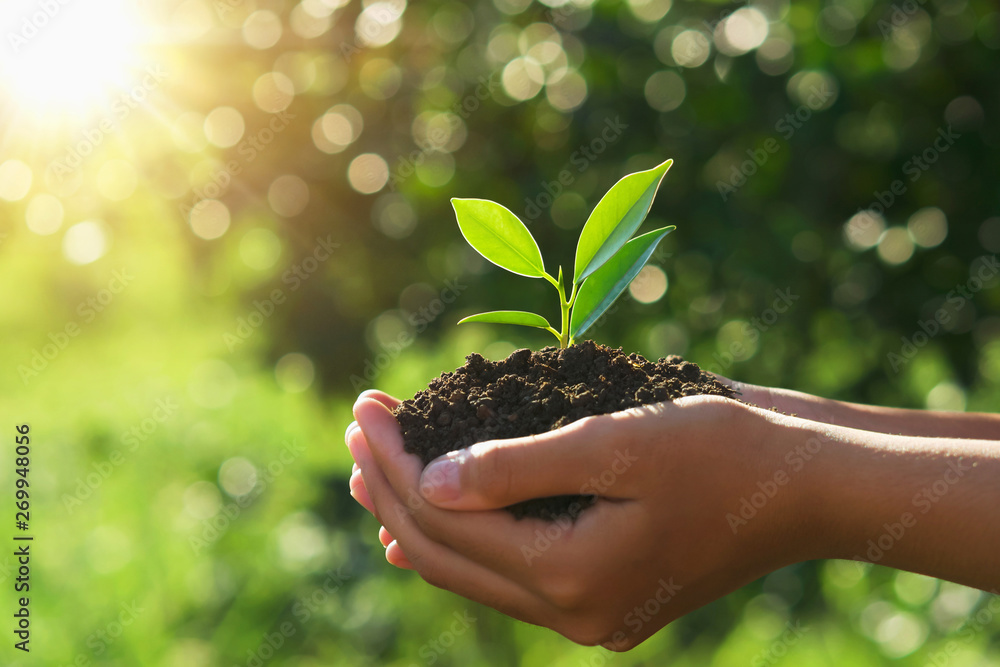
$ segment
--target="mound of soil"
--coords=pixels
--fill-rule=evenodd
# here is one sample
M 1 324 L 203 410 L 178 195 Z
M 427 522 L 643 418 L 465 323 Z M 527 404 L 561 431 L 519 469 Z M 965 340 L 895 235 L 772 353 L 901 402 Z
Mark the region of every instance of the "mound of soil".
M 402 402 L 393 412 L 402 428 L 406 451 L 418 456 L 425 464 L 442 455 L 483 441 L 544 433 L 590 415 L 599 415 L 685 396 L 707 394 L 734 397 L 734 392 L 695 365 L 675 355 L 651 362 L 636 354 L 629 354 L 586 340 L 564 349 L 549 346 L 536 352 L 526 349 L 517 350 L 504 360 L 494 363 L 475 353 L 468 356 L 465 365 L 452 372 L 445 372 L 411 399 Z M 572 518 L 595 501 L 592 495 L 572 495 L 530 500 L 507 507 L 517 517 L 537 517 L 551 520 L 568 515 Z

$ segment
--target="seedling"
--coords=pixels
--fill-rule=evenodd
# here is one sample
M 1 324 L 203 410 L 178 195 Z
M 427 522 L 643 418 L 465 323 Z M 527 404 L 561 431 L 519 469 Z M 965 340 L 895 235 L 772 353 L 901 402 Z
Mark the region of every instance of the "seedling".
M 501 205 L 489 200 L 453 198 L 452 202 L 461 232 L 470 245 L 487 260 L 513 273 L 531 278 L 544 278 L 556 288 L 560 301 L 561 327 L 557 332 L 542 315 L 523 311 L 492 311 L 465 317 L 458 323 L 479 322 L 514 324 L 545 329 L 557 337 L 561 348 L 568 347 L 594 323 L 620 295 L 650 258 L 658 244 L 675 226 L 664 227 L 630 239 L 647 215 L 656 192 L 663 177 L 672 164 L 671 159 L 653 168 L 625 176 L 610 189 L 595 207 L 582 230 L 577 245 L 571 289 L 567 299 L 561 265 L 556 278 L 546 272 L 538 245 L 525 225 L 515 214 Z

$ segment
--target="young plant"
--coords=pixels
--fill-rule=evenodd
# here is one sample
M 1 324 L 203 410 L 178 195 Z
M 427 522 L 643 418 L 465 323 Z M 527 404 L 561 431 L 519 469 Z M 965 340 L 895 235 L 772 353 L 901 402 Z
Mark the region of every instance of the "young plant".
M 646 263 L 661 239 L 676 228 L 670 225 L 629 239 L 645 218 L 661 181 L 673 160 L 668 160 L 653 168 L 625 176 L 610 189 L 595 207 L 582 230 L 577 245 L 571 289 L 567 298 L 561 265 L 556 278 L 546 272 L 538 245 L 525 225 L 507 208 L 489 200 L 452 198 L 452 202 L 461 232 L 473 248 L 489 261 L 513 273 L 531 278 L 543 278 L 553 285 L 558 292 L 561 316 L 561 329 L 556 331 L 542 315 L 523 311 L 496 311 L 481 313 L 462 319 L 459 323 L 480 322 L 514 324 L 545 329 L 557 337 L 560 347 L 568 347 L 592 325 L 618 297 Z

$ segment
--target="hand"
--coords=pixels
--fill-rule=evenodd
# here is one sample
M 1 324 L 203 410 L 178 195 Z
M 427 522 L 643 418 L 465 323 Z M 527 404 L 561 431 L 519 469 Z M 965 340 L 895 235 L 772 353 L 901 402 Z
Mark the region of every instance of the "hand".
M 924 437 L 943 437 L 973 439 L 996 439 L 1000 429 L 1000 414 L 972 413 L 891 408 L 850 403 L 828 399 L 792 390 L 747 384 L 716 375 L 717 380 L 737 391 L 740 400 L 751 405 L 812 421 L 878 433 Z
M 583 420 L 543 435 L 484 443 L 439 459 L 424 471 L 418 458 L 404 452 L 399 426 L 388 409 L 398 401 L 380 392 L 365 392 L 353 407 L 359 428 L 348 428 L 347 442 L 361 472 L 351 480 L 352 494 L 384 524 L 380 536 L 390 562 L 415 569 L 425 580 L 520 619 L 549 627 L 579 643 L 627 651 L 673 620 L 779 567 L 819 555 L 804 515 L 809 507 L 795 480 L 772 494 L 750 522 L 735 526 L 727 517 L 739 512 L 741 500 L 761 491 L 758 480 L 770 480 L 775 470 L 783 467 L 792 428 L 780 426 L 761 411 L 724 398 L 698 396 Z M 597 493 L 597 502 L 573 521 L 517 520 L 500 508 L 529 498 L 578 493 Z M 783 428 L 785 437 L 777 438 L 774 430 Z

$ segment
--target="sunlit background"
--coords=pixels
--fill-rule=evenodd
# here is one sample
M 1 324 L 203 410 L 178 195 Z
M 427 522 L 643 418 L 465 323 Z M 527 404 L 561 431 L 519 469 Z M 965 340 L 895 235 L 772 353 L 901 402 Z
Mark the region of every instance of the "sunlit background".
M 648 224 L 678 226 L 593 337 L 653 357 L 675 353 L 731 377 L 869 403 L 954 410 L 995 410 L 1000 401 L 1000 280 L 987 259 L 1000 250 L 998 127 L 1000 108 L 1000 14 L 991 0 L 753 2 L 749 3 L 561 0 L 386 1 L 308 0 L 3 0 L 0 10 L 0 260 L 4 424 L 32 425 L 32 652 L 29 660 L 4 641 L 2 663 L 14 665 L 291 665 L 921 665 L 985 666 L 1000 663 L 998 600 L 967 588 L 873 566 L 837 561 L 791 566 L 689 616 L 626 655 L 584 648 L 436 589 L 384 563 L 374 523 L 346 493 L 351 462 L 341 440 L 354 394 L 372 385 L 408 397 L 474 350 L 499 359 L 518 347 L 548 345 L 543 333 L 454 322 L 482 308 L 552 308 L 550 287 L 507 275 L 478 258 L 461 239 L 447 200 L 456 195 L 499 200 L 527 221 L 552 265 L 570 263 L 577 233 L 599 196 L 623 174 L 675 158 Z M 17 571 L 13 555 L 0 556 L 0 581 L 7 592 Z M 942 307 L 949 319 L 936 330 L 927 324 Z M 0 489 L 12 489 L 10 466 L 3 464 Z M 466 610 L 477 620 L 467 628 L 453 624 Z

